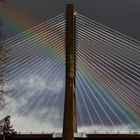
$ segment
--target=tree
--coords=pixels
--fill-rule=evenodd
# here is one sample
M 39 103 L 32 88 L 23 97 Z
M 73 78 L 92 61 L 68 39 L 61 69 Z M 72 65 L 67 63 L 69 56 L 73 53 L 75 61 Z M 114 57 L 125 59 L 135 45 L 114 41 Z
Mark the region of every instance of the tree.
M 7 137 L 10 136 L 12 136 L 16 134 L 16 131 L 14 130 L 12 125 L 11 124 L 10 119 L 11 117 L 10 116 L 6 116 L 4 119 L 0 120 L 0 135 L 4 136 L 3 137 L 3 140 Z

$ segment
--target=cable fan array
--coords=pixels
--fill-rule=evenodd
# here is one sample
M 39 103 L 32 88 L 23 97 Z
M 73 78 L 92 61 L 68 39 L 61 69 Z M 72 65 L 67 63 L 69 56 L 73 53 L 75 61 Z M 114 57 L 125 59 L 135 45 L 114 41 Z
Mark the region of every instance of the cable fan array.
M 10 60 L 7 69 L 10 71 L 7 77 L 7 85 L 11 92 L 10 96 L 7 99 L 7 105 L 3 112 L 0 116 L 5 116 L 6 114 L 11 115 L 13 125 L 17 131 L 25 132 L 29 132 L 31 131 L 35 133 L 44 131 L 50 133 L 62 127 L 63 115 L 63 104 L 65 81 L 65 48 L 64 50 L 65 42 L 65 26 L 64 13 L 56 17 L 45 22 L 28 30 L 9 39 L 4 42 L 6 48 L 10 49 L 9 56 Z
M 108 130 L 110 134 L 119 130 L 123 133 L 127 133 L 129 131 L 140 131 L 140 71 L 140 42 L 104 26 L 80 14 L 76 13 L 76 25 L 75 48 L 76 80 L 77 113 L 78 128 L 78 132 L 95 133 L 93 132 L 102 133 L 106 133 Z M 54 18 L 40 24 L 32 28 L 5 41 L 4 40 L 5 48 L 9 50 L 8 58 L 11 58 L 7 68 L 10 72 L 7 76 L 7 86 L 11 92 L 7 99 L 7 105 L 0 113 L 0 117 L 4 117 L 7 115 L 11 115 L 13 125 L 17 132 L 21 131 L 22 132 L 28 133 L 32 131 L 32 133 L 43 133 L 62 132 L 64 95 L 65 91 L 65 14 L 60 14 Z
M 87 131 L 87 125 L 90 129 L 89 132 L 93 133 L 94 131 L 98 131 L 102 133 L 111 130 L 115 132 L 120 131 L 124 132 L 135 131 L 139 131 L 140 129 L 140 72 L 140 42 L 106 27 L 78 13 L 76 18 L 77 24 L 77 39 L 76 48 L 77 63 L 76 83 L 77 89 L 77 108 L 79 116 L 79 124 L 81 127 L 80 131 Z

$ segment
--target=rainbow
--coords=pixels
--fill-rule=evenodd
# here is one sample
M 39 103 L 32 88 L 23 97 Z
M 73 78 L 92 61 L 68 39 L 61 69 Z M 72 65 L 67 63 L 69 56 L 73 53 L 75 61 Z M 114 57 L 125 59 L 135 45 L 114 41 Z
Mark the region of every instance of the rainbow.
M 46 51 L 54 56 L 54 60 L 57 56 L 58 59 L 64 59 L 64 50 L 62 52 L 62 49 L 64 49 L 64 30 L 63 31 L 58 29 L 56 25 L 56 27 L 53 31 L 51 28 L 52 28 L 48 23 L 47 21 L 44 22 L 40 24 L 41 21 L 33 17 L 29 16 L 28 12 L 18 7 L 18 8 L 14 6 L 6 6 L 3 11 L 3 12 L 2 16 L 5 22 L 4 22 L 6 30 L 11 31 L 8 33 L 13 32 L 22 32 L 15 36 L 4 41 L 6 46 L 15 46 L 20 47 L 21 42 L 25 43 L 26 41 L 35 45 L 33 46 L 42 49 L 42 51 Z M 59 46 L 56 45 L 56 43 L 54 40 L 56 40 L 59 42 Z M 62 48 L 61 49 L 61 51 L 57 52 L 58 50 L 57 46 L 58 47 Z M 50 39 L 54 39 L 53 40 L 52 42 Z M 57 31 L 58 33 L 57 35 L 56 33 Z M 61 35 L 59 35 L 60 32 Z M 48 35 L 49 33 L 49 37 Z M 64 27 L 64 24 L 63 25 Z

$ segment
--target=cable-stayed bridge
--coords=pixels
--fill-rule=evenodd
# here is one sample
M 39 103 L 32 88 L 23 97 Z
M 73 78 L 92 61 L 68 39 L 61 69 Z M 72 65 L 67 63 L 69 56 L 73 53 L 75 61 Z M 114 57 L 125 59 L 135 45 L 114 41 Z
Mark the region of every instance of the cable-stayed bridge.
M 76 12 L 73 15 L 74 19 L 73 30 L 73 44 L 74 48 L 73 52 L 74 60 L 74 77 L 76 101 L 77 132 L 76 137 L 99 137 L 99 134 L 104 134 L 103 137 L 110 138 L 122 135 L 124 137 L 135 137 L 139 138 L 140 126 L 140 46 L 140 42 L 107 27 Z M 67 59 L 66 48 L 66 32 L 67 28 L 66 15 L 63 13 L 57 16 L 7 40 L 4 43 L 6 49 L 10 49 L 8 56 L 10 60 L 7 65 L 7 69 L 10 71 L 6 78 L 7 83 L 7 87 L 11 92 L 6 101 L 6 106 L 0 113 L 1 118 L 9 114 L 12 118 L 12 123 L 17 132 L 21 132 L 16 138 L 31 136 L 29 137 L 38 137 L 53 138 L 62 136 L 63 124 L 64 101 L 66 74 L 65 72 Z

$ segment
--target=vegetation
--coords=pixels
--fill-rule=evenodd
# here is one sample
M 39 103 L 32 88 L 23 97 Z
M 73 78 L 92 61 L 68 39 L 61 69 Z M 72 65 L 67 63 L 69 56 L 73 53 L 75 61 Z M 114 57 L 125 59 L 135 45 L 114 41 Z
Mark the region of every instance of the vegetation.
M 14 131 L 12 124 L 11 126 L 10 119 L 11 117 L 10 116 L 6 116 L 5 118 L 0 121 L 0 135 L 5 135 L 9 136 L 15 134 L 16 134 L 15 129 Z
M 12 136 L 16 134 L 16 132 L 13 128 L 13 127 L 10 122 L 10 116 L 6 116 L 4 119 L 0 120 L 0 135 L 1 135 L 3 140 L 4 140 L 8 137 Z
M 5 97 L 8 93 L 7 89 L 5 87 L 5 74 L 7 73 L 6 68 L 7 60 L 8 62 L 7 54 L 9 50 L 7 49 L 5 49 L 3 42 L 3 35 L 1 30 L 0 33 L 0 109 L 3 108 L 3 107 L 5 103 Z M 1 120 L 0 121 L 0 135 L 3 136 L 3 140 L 6 139 L 7 136 L 10 136 L 16 134 L 16 133 L 13 128 L 13 127 L 10 122 L 10 118 L 12 117 L 9 116 L 7 116 Z M 0 3 L 4 3 L 7 1 L 3 0 L 0 0 Z M 0 28 L 1 26 L 1 20 L 0 22 Z

